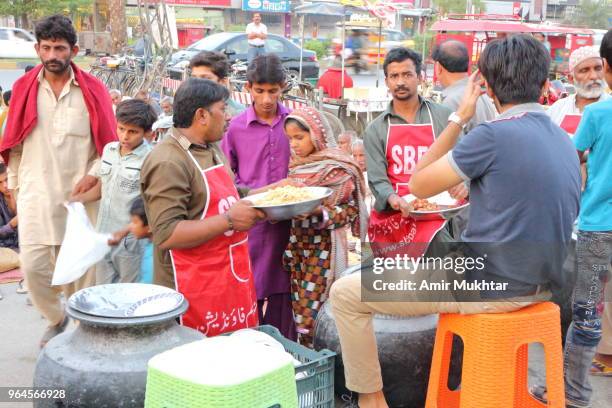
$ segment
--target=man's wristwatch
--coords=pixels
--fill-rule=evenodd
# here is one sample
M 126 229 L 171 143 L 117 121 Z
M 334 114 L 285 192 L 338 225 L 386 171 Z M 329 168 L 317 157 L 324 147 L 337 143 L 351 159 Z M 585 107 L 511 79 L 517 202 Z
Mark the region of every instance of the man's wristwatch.
M 228 223 L 228 231 L 233 231 L 234 229 L 233 223 L 229 214 L 229 212 L 226 212 L 222 214 L 226 219 Z
M 465 129 L 466 125 L 466 123 L 464 123 L 462 119 L 457 113 L 458 112 L 452 112 L 448 118 L 448 121 L 456 124 L 463 129 Z

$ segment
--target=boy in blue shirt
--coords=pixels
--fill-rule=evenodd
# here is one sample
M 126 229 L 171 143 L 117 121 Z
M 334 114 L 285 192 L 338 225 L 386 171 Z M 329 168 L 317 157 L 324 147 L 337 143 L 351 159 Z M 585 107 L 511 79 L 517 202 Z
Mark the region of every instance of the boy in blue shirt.
M 153 245 L 151 241 L 152 234 L 148 222 L 142 198 L 138 197 L 132 204 L 130 210 L 130 215 L 131 221 L 128 227 L 131 234 L 139 240 L 142 240 L 144 248 L 141 265 L 140 283 L 153 283 Z
M 96 265 L 96 284 L 138 282 L 140 275 L 140 269 L 143 250 L 142 243 L 129 232 L 128 225 L 130 221 L 129 213 L 125 209 L 130 207 L 131 203 L 140 196 L 140 171 L 142 163 L 153 147 L 144 139 L 151 135 L 153 123 L 158 119 L 155 112 L 149 104 L 136 98 L 119 103 L 116 110 L 118 141 L 107 144 L 102 154 L 100 167 L 97 173 L 98 182 L 94 188 L 78 196 L 74 197 L 74 201 L 88 202 L 100 200 L 100 206 L 96 228 L 98 232 L 114 234 L 108 244 L 114 246 L 104 259 Z
M 612 262 L 612 98 L 587 106 L 574 138 L 574 143 L 582 163 L 587 163 L 587 180 L 581 201 L 576 249 L 577 269 L 577 279 L 573 296 L 573 319 L 567 334 L 565 349 L 565 377 L 567 406 L 581 408 L 590 407 L 592 388 L 589 381 L 589 372 L 596 348 L 602 337 L 602 314 L 604 307 L 603 302 L 612 300 L 611 295 L 604 296 L 604 288 L 610 277 L 610 266 Z M 609 30 L 602 40 L 600 51 L 603 61 L 606 81 L 612 88 L 612 30 Z M 607 366 L 611 361 L 601 361 Z M 605 356 L 599 355 L 600 360 Z

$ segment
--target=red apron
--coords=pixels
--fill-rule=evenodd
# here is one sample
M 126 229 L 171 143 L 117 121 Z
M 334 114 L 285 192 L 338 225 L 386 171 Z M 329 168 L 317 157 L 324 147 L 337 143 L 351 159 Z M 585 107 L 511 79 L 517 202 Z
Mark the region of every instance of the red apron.
M 417 163 L 435 141 L 434 133 L 432 124 L 408 124 L 392 125 L 389 121 L 386 145 L 387 175 L 396 193 L 400 196 L 404 196 L 410 193 L 408 183 L 416 168 Z M 410 217 L 402 217 L 400 212 L 396 211 L 379 212 L 371 210 L 368 232 L 370 243 L 415 243 L 402 251 L 412 256 L 422 256 L 437 232 L 442 229 L 446 222 L 441 216 L 439 220 L 417 221 Z M 395 251 L 388 251 L 383 247 L 379 248 L 390 256 Z M 430 122 L 433 122 L 430 111 Z
M 581 119 L 583 115 L 575 114 L 567 114 L 563 119 L 560 125 L 561 128 L 566 131 L 569 135 L 573 137 L 577 129 Z
M 189 308 L 180 320 L 182 324 L 200 331 L 209 337 L 226 332 L 258 325 L 257 302 L 248 249 L 247 232 L 229 231 L 224 234 L 199 246 L 187 249 L 176 249 L 170 251 L 173 265 L 177 290 L 185 296 L 189 303 Z M 240 198 L 231 178 L 222 164 L 203 170 L 189 151 L 190 157 L 201 172 L 208 193 L 207 200 L 202 219 L 225 213 Z

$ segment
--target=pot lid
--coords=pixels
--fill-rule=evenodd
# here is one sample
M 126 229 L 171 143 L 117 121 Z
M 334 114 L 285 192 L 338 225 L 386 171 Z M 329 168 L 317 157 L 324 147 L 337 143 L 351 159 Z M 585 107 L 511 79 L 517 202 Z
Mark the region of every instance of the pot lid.
M 69 298 L 68 306 L 77 311 L 88 315 L 109 318 L 140 318 L 160 315 L 171 312 L 179 308 L 184 302 L 184 296 L 176 291 L 162 286 L 137 283 L 118 283 L 95 286 L 80 290 Z

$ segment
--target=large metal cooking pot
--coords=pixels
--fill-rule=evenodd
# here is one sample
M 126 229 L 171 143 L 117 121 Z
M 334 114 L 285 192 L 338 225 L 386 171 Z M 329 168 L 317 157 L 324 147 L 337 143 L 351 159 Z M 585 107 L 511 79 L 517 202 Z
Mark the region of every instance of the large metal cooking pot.
M 53 338 L 41 352 L 37 362 L 34 378 L 34 387 L 65 390 L 65 397 L 52 400 L 42 400 L 34 403 L 34 407 L 94 407 L 99 408 L 140 407 L 144 406 L 147 365 L 150 358 L 165 350 L 204 338 L 203 334 L 178 324 L 176 319 L 188 309 L 188 303 L 181 294 L 170 289 L 155 285 L 133 284 L 122 284 L 102 285 L 81 290 L 70 297 L 66 307 L 68 315 L 80 322 L 74 331 L 66 332 Z
M 435 338 L 438 316 L 435 314 L 418 317 L 406 317 L 382 315 L 374 315 L 373 324 L 378 347 L 378 353 L 382 371 L 385 397 L 391 408 L 419 408 L 424 407 Z M 328 301 L 320 311 L 316 320 L 314 344 L 315 349 L 327 348 L 337 353 L 335 372 L 335 388 L 336 394 L 356 400 L 356 396 L 346 389 L 340 344 L 331 305 Z M 452 389 L 456 388 L 460 381 L 461 352 L 460 341 L 456 341 L 454 349 L 449 384 Z M 361 266 L 357 265 L 342 272 L 342 276 L 360 272 Z

